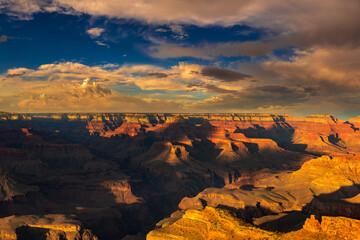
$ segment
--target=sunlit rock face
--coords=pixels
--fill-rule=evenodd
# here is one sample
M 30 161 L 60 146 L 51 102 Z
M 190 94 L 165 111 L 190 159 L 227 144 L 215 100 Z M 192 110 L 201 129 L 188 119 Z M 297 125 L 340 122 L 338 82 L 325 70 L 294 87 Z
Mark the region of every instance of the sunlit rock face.
M 198 240 L 207 239 L 276 239 L 276 235 L 272 233 L 254 227 L 237 218 L 228 211 L 209 207 L 206 207 L 203 211 L 191 210 L 188 211 L 178 220 L 172 224 L 152 231 L 148 234 L 146 239 L 150 240 L 155 239 L 200 239 Z
M 189 210 L 177 220 L 172 223 L 166 223 L 160 228 L 154 230 L 149 233 L 146 238 L 148 240 L 185 239 L 197 239 L 201 240 L 216 239 L 230 240 L 231 239 L 269 239 L 328 239 L 358 239 L 360 222 L 359 220 L 342 217 L 322 217 L 320 221 L 315 219 L 314 215 L 307 219 L 302 227 L 298 230 L 287 233 L 274 232 L 263 230 L 236 217 L 233 212 L 217 208 L 207 207 L 202 210 Z
M 279 114 L 155 114 L 89 113 L 34 114 L 0 113 L 0 188 L 0 217 L 5 218 L 14 215 L 74 214 L 84 226 L 101 239 L 120 239 L 127 235 L 145 236 L 161 219 L 168 224 L 176 221 L 188 210 L 204 211 L 209 208 L 231 210 L 237 219 L 243 219 L 264 229 L 280 231 L 298 230 L 310 214 L 314 214 L 318 220 L 322 216 L 340 216 L 360 219 L 359 202 L 359 185 L 358 157 L 360 150 L 360 137 L 356 119 L 342 121 L 329 115 L 316 115 L 300 118 Z
M 198 210 L 203 209 L 207 206 L 230 209 L 238 214 L 245 220 L 252 221 L 256 218 L 274 214 L 279 214 L 283 212 L 298 211 L 304 214 L 314 214 L 318 216 L 342 216 L 360 219 L 360 204 L 359 200 L 360 192 L 359 186 L 360 182 L 359 173 L 359 168 L 360 164 L 359 157 L 338 157 L 332 158 L 325 156 L 307 161 L 299 170 L 292 172 L 271 172 L 266 170 L 253 181 L 253 185 L 242 184 L 241 181 L 230 184 L 222 188 L 207 188 L 196 196 L 191 198 L 186 197 L 178 204 L 181 211 L 192 209 Z

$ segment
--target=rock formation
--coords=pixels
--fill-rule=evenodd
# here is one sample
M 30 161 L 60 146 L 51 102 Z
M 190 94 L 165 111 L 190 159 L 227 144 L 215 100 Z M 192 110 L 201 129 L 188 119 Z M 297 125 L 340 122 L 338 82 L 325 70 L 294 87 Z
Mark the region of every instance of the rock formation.
M 299 230 L 286 233 L 273 232 L 260 229 L 238 218 L 232 213 L 226 210 L 209 207 L 202 210 L 189 210 L 178 220 L 168 225 L 165 225 L 150 232 L 147 236 L 147 240 L 187 239 L 207 240 L 214 239 L 232 240 L 230 239 L 243 240 L 264 239 L 268 240 L 277 239 L 291 240 L 302 239 L 350 239 L 359 239 L 360 233 L 359 229 L 360 221 L 342 217 L 322 217 L 321 223 L 312 216 L 306 220 L 302 228 Z
M 285 231 L 296 229 L 309 215 L 314 214 L 318 220 L 323 216 L 341 216 L 359 219 L 359 172 L 358 167 L 360 147 L 359 122 L 358 118 L 342 121 L 330 115 L 313 115 L 309 117 L 297 118 L 283 114 L 204 114 L 120 113 L 63 113 L 25 114 L 0 112 L 0 217 L 21 216 L 29 215 L 38 216 L 53 214 L 74 214 L 79 221 L 101 239 L 119 239 L 125 236 L 146 235 L 161 219 L 168 224 L 175 222 L 188 210 L 205 211 L 215 207 L 214 211 L 231 210 L 236 216 L 268 230 L 273 230 L 275 223 Z M 279 236 L 269 231 L 270 236 Z
M 15 216 L 11 216 L 3 218 L 0 218 L 0 239 L 5 240 L 10 240 L 17 239 L 21 240 L 30 239 L 42 239 L 51 240 L 55 239 L 74 240 L 96 240 L 98 239 L 89 229 L 83 228 L 82 223 L 74 219 L 74 216 L 50 214 L 50 215 L 39 216 L 33 215 Z

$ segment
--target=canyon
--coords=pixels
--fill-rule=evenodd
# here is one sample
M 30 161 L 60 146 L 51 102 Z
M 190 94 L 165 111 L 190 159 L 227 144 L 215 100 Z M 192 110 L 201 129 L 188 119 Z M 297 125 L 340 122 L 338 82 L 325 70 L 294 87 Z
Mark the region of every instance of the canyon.
M 316 114 L 306 117 L 294 117 L 284 114 L 213 114 L 117 113 L 47 113 L 27 114 L 0 112 L 0 239 L 214 239 L 255 239 L 356 239 L 360 218 L 360 117 L 343 121 L 330 115 Z

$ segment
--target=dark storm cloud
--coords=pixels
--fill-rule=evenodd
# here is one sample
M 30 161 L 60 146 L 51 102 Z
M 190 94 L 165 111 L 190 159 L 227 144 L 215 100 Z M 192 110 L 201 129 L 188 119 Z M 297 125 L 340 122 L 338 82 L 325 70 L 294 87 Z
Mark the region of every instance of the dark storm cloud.
M 234 90 L 230 90 L 222 88 L 216 86 L 211 84 L 207 84 L 205 87 L 207 91 L 207 92 L 214 93 L 218 93 L 222 94 L 227 93 L 234 93 L 238 92 Z
M 191 83 L 187 85 L 188 88 L 192 88 L 188 91 L 190 92 L 194 92 L 197 91 L 196 87 L 201 88 L 203 88 L 207 91 L 205 92 L 214 93 L 224 94 L 229 93 L 234 93 L 238 92 L 234 90 L 230 90 L 218 87 L 212 84 L 196 83 Z
M 226 69 L 214 67 L 205 67 L 201 70 L 201 74 L 204 76 L 212 77 L 222 81 L 225 82 L 233 82 L 246 79 L 252 76 L 238 72 Z
M 148 73 L 147 76 L 149 76 L 159 78 L 165 78 L 169 75 L 161 72 L 151 72 L 153 73 Z
M 230 93 L 226 93 L 222 95 L 218 96 L 210 101 L 200 101 L 192 104 L 192 107 L 197 109 L 198 108 L 205 110 L 220 111 L 230 111 L 234 109 L 251 110 L 259 108 L 283 107 L 292 106 L 302 103 L 310 99 L 310 94 L 306 93 L 303 88 L 292 88 L 284 86 L 272 85 L 266 86 L 252 87 L 245 89 L 240 92 Z
M 308 87 L 304 87 L 304 90 L 305 92 L 310 94 L 310 96 L 315 96 L 319 95 L 318 90 L 320 89 L 316 88 Z
M 300 88 L 292 88 L 284 86 L 272 85 L 267 86 L 251 87 L 241 93 L 241 99 L 245 100 L 245 99 L 253 101 L 253 104 L 260 106 L 266 106 L 266 105 L 270 106 L 274 105 L 279 106 L 284 106 L 302 102 L 308 99 L 309 95 L 304 89 Z
M 205 84 L 201 83 L 191 83 L 187 84 L 188 89 L 189 88 L 196 87 L 201 87 Z
M 21 76 L 25 74 L 26 73 L 21 73 L 17 74 L 7 74 L 6 76 L 7 78 L 11 78 Z

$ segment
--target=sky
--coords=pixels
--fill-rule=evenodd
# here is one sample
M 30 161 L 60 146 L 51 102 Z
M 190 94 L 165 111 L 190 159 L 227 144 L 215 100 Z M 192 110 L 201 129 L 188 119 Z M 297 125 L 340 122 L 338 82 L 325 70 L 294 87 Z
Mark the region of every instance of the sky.
M 360 1 L 356 0 L 271 0 L 111 0 L 0 0 L 0 111 L 17 112 L 107 112 L 230 113 L 285 113 L 297 116 L 304 116 L 312 114 L 331 114 L 342 119 L 360 116 Z

